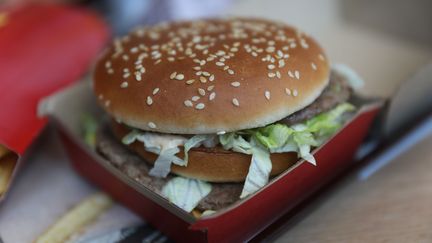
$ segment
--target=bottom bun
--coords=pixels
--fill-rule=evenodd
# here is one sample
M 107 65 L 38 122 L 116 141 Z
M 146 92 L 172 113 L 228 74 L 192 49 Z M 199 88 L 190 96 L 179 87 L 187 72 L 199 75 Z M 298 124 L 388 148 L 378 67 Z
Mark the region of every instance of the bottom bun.
M 171 168 L 171 172 L 181 176 L 212 182 L 240 182 L 244 181 L 248 173 L 251 160 L 251 155 L 226 150 L 219 146 L 212 148 L 207 148 L 203 147 L 193 148 L 188 152 L 188 165 L 184 167 L 172 164 Z M 298 161 L 297 154 L 292 152 L 286 153 L 277 153 L 271 154 L 272 167 L 271 176 L 278 175 L 293 165 Z M 152 165 L 159 155 L 146 151 L 144 148 L 143 143 L 137 141 L 127 146 L 132 150 L 138 154 L 146 161 Z M 114 136 L 120 140 L 130 132 L 130 128 L 113 121 L 111 125 Z M 180 152 L 176 155 L 180 158 L 183 158 L 183 149 L 180 147 Z

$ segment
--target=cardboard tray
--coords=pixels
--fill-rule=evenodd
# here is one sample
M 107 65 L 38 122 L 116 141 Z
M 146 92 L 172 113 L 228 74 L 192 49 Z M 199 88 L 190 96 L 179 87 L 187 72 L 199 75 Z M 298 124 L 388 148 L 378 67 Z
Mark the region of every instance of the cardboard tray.
M 134 211 L 171 238 L 177 241 L 194 242 L 236 242 L 249 240 L 285 213 L 292 209 L 327 183 L 333 178 L 354 164 L 352 159 L 357 149 L 362 142 L 374 118 L 382 107 L 383 101 L 370 101 L 359 99 L 355 101 L 360 108 L 354 117 L 331 139 L 325 144 L 314 151 L 314 155 L 318 162 L 316 167 L 304 161 L 300 161 L 282 174 L 271 180 L 269 184 L 253 195 L 209 216 L 196 219 L 191 215 L 177 207 L 124 174 L 105 160 L 83 142 L 80 135 L 80 114 L 91 113 L 97 116 L 102 114 L 97 107 L 91 91 L 89 82 L 81 82 L 46 99 L 42 106 L 43 112 L 49 115 L 56 125 L 65 148 L 73 166 L 81 175 L 107 192 L 116 200 Z

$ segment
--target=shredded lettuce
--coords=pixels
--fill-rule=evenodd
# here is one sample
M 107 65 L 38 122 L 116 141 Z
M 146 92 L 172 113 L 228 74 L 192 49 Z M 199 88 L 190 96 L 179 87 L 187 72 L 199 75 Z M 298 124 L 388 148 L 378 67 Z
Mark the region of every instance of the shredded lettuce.
M 188 153 L 191 148 L 198 147 L 202 144 L 207 145 L 207 147 L 211 147 L 216 146 L 217 142 L 216 140 L 215 142 L 216 135 L 207 135 L 204 134 L 200 135 L 196 135 L 187 140 L 184 144 L 184 164 L 187 165 L 188 159 Z
M 162 190 L 162 194 L 171 202 L 177 206 L 190 213 L 198 204 L 198 203 L 210 193 L 212 188 L 210 184 L 203 181 L 181 177 L 176 177 L 168 181 L 165 185 Z
M 148 132 L 142 132 L 137 130 L 133 130 L 123 138 L 122 141 L 125 144 L 130 144 L 137 140 L 143 143 L 146 150 L 159 155 L 155 162 L 153 167 L 150 171 L 149 174 L 156 177 L 165 177 L 169 174 L 172 163 L 182 166 L 186 166 L 186 162 L 175 155 L 181 150 L 177 147 L 184 145 L 187 139 L 181 136 L 173 135 L 166 135 Z
M 242 198 L 258 190 L 265 185 L 268 181 L 271 169 L 270 153 L 296 152 L 300 157 L 312 164 L 316 166 L 316 161 L 314 157 L 311 153 L 311 149 L 320 145 L 324 142 L 340 128 L 344 124 L 343 114 L 355 110 L 354 106 L 348 103 L 344 103 L 331 110 L 321 114 L 305 122 L 290 126 L 278 123 L 269 125 L 261 128 L 251 129 L 243 131 L 224 134 L 219 136 L 220 142 L 224 148 L 238 152 L 252 155 L 251 163 L 241 196 Z
M 270 173 L 272 168 L 272 164 L 270 158 L 270 153 L 269 151 L 258 146 L 254 146 L 252 149 L 252 157 L 250 166 L 240 198 L 243 198 L 253 193 L 263 187 L 268 183 Z
M 202 213 L 201 217 L 208 216 L 212 215 L 213 214 L 217 212 L 213 210 L 206 210 Z
M 299 157 L 316 166 L 316 161 L 314 157 L 311 153 L 311 148 L 320 146 L 323 143 L 339 129 L 345 122 L 344 113 L 355 110 L 354 106 L 348 103 L 343 103 L 331 110 L 316 116 L 304 122 L 290 126 L 278 123 L 268 125 L 260 128 L 250 129 L 218 135 L 196 135 L 188 139 L 181 136 L 159 134 L 134 130 L 123 138 L 123 143 L 129 144 L 137 140 L 143 142 L 146 150 L 154 153 L 159 154 L 154 166 L 150 172 L 151 175 L 165 177 L 170 171 L 171 162 L 186 167 L 188 159 L 188 153 L 191 148 L 202 146 L 216 146 L 219 142 L 225 149 L 241 153 L 252 155 L 249 171 L 240 197 L 243 198 L 255 192 L 267 184 L 272 167 L 270 153 L 296 152 Z M 195 193 L 190 190 L 197 190 L 203 187 L 203 182 L 183 178 L 184 180 L 177 179 L 167 186 L 165 190 L 173 190 L 177 188 L 180 192 L 174 192 L 170 191 L 169 199 L 178 205 L 183 208 L 192 204 L 188 200 L 180 191 L 186 193 Z M 180 151 L 179 146 L 184 146 L 184 159 L 180 159 L 175 155 Z M 198 200 L 198 194 L 194 194 L 194 197 L 189 200 Z
M 84 138 L 85 143 L 92 147 L 95 147 L 96 143 L 96 134 L 98 126 L 98 124 L 95 118 L 91 115 L 86 113 L 87 114 L 83 114 L 81 118 L 82 130 Z

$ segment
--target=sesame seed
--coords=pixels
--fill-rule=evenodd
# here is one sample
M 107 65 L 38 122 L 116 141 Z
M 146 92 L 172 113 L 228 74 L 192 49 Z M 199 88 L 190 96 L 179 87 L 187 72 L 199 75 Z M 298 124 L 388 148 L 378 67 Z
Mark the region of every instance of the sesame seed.
M 191 84 L 195 82 L 195 79 L 189 79 L 191 80 L 187 80 L 186 83 L 187 84 Z
M 307 49 L 309 48 L 309 46 L 306 41 L 305 39 L 301 39 L 300 42 L 300 43 L 302 47 L 302 48 Z
M 280 71 L 276 71 L 276 77 L 280 79 L 281 78 L 281 74 Z
M 296 70 L 294 74 L 296 78 L 296 79 L 300 79 L 300 74 L 298 70 Z
M 192 99 L 192 101 L 198 101 L 200 98 L 200 96 L 194 96 L 190 99 Z
M 146 101 L 147 105 L 152 105 L 153 103 L 153 99 L 149 96 L 147 96 L 147 100 Z
M 156 124 L 152 122 L 149 122 L 148 125 L 150 128 L 155 129 L 156 128 Z
M 231 69 L 229 69 L 227 70 L 228 74 L 233 75 L 234 73 L 235 72 Z
M 138 72 L 135 73 L 135 78 L 137 81 L 141 81 L 141 74 Z
M 122 54 L 122 58 L 124 61 L 128 61 L 129 60 L 129 56 L 125 54 L 123 56 Z
M 298 96 L 298 92 L 295 88 L 292 93 L 294 97 Z
M 290 96 L 291 94 L 291 90 L 289 88 L 285 88 L 285 93 Z
M 110 61 L 106 61 L 105 63 L 105 67 L 108 68 L 110 68 L 112 65 Z
M 201 74 L 207 77 L 211 76 L 210 75 L 210 73 L 205 71 Z
M 232 102 L 233 104 L 238 107 L 240 105 L 238 99 L 234 98 L 233 97 Z
M 226 64 L 222 62 L 216 62 L 215 64 L 218 66 L 223 66 Z
M 192 68 L 197 71 L 202 69 L 201 68 L 200 66 L 196 66 Z
M 289 70 L 288 73 L 289 77 L 294 78 L 295 77 L 291 70 Z
M 270 100 L 270 91 L 265 91 L 265 96 L 267 100 Z
M 228 70 L 229 68 L 229 66 L 224 66 L 223 70 Z
M 156 95 L 159 91 L 160 89 L 159 88 L 155 88 L 152 93 L 154 95 Z
M 128 86 L 128 82 L 125 81 L 121 83 L 120 87 L 123 88 L 127 88 Z
M 234 87 L 239 87 L 240 86 L 240 82 L 236 81 L 234 82 L 233 82 L 230 84 Z
M 178 72 L 173 72 L 172 74 L 171 72 L 170 79 L 174 79 L 176 77 L 177 73 Z
M 268 77 L 272 78 L 276 76 L 276 74 L 272 72 L 269 72 L 268 75 Z
M 198 92 L 201 96 L 205 96 L 205 92 L 206 93 L 204 89 L 200 88 L 198 88 Z
M 281 68 L 285 66 L 285 61 L 282 59 L 278 61 L 278 67 Z
M 312 62 L 311 65 L 312 69 L 316 71 L 317 69 L 317 68 L 316 64 Z
M 267 66 L 269 70 L 271 70 L 275 68 L 275 65 L 271 64 L 270 64 Z
M 321 54 L 318 55 L 318 56 L 320 60 L 324 61 L 325 59 L 323 55 Z
M 199 78 L 201 83 L 206 83 L 207 81 L 208 80 L 204 77 L 202 76 Z
M 284 55 L 284 54 L 281 50 L 279 50 L 278 49 L 277 54 L 281 59 Z
M 173 57 L 169 57 L 166 59 L 170 62 L 174 62 L 175 60 L 175 58 Z
M 271 53 L 275 51 L 275 47 L 274 46 L 270 46 L 266 48 L 266 52 Z
M 130 49 L 130 52 L 133 53 L 137 53 L 138 51 L 138 47 L 134 47 Z
M 207 91 L 212 91 L 214 89 L 214 85 L 211 85 L 207 87 Z
M 111 68 L 107 70 L 108 75 L 109 74 L 113 74 L 114 72 L 115 71 Z
M 158 64 L 161 63 L 162 60 L 160 59 L 159 59 L 155 62 L 153 63 L 156 65 Z
M 106 100 L 105 102 L 105 106 L 108 107 L 110 106 L 111 102 L 110 100 Z
M 209 99 L 210 101 L 215 99 L 216 95 L 216 94 L 217 93 L 213 92 L 209 95 Z
M 195 74 L 198 76 L 202 75 L 202 71 L 197 71 Z
M 209 77 L 209 81 L 212 81 L 210 82 L 214 81 L 215 77 L 213 74 Z
M 205 104 L 203 103 L 199 103 L 194 107 L 199 110 L 200 110 L 205 108 Z
M 175 77 L 175 79 L 179 80 L 183 80 L 184 79 L 184 75 L 182 74 L 177 74 Z
M 184 103 L 185 106 L 188 107 L 192 107 L 193 105 L 193 103 L 189 100 L 185 100 Z

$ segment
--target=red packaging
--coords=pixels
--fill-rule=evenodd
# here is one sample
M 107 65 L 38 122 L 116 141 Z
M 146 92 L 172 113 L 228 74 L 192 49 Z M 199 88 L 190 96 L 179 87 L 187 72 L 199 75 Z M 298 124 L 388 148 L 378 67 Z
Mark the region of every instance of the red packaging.
M 1 9 L 0 41 L 0 143 L 20 156 L 24 154 L 30 145 L 47 123 L 47 119 L 37 117 L 37 107 L 40 99 L 76 81 L 88 68 L 91 62 L 107 41 L 109 34 L 108 28 L 100 18 L 86 10 L 69 7 L 52 5 L 46 6 L 35 5 L 14 9 Z M 14 171 L 16 171 L 19 163 L 16 163 Z M 1 200 L 4 195 L 0 195 Z
M 364 102 L 356 105 L 360 108 L 355 116 L 330 140 L 313 153 L 318 162 L 316 167 L 304 161 L 298 163 L 274 179 L 267 185 L 252 196 L 212 215 L 196 219 L 191 215 L 171 204 L 166 200 L 138 183 L 124 174 L 83 143 L 80 133 L 80 120 L 75 116 L 70 114 L 85 113 L 103 114 L 97 106 L 88 82 L 83 82 L 50 98 L 46 102 L 51 109 L 45 112 L 49 113 L 57 125 L 65 148 L 75 169 L 83 176 L 98 186 L 102 188 L 115 199 L 134 211 L 171 238 L 177 241 L 194 242 L 237 242 L 249 240 L 284 214 L 293 208 L 350 166 L 354 165 L 352 159 L 358 147 L 364 138 L 374 118 L 382 106 L 382 102 Z M 73 100 L 77 94 L 81 94 L 80 101 Z

